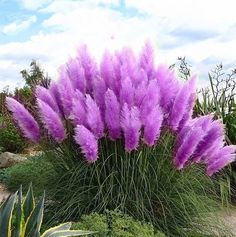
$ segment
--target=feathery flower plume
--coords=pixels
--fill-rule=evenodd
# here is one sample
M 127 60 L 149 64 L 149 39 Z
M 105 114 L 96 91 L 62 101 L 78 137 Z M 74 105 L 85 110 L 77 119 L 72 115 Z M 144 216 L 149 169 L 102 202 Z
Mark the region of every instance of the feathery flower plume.
M 69 118 L 73 120 L 74 125 L 82 125 L 87 126 L 86 109 L 85 100 L 85 96 L 78 90 L 76 90 L 74 96 L 72 103 L 72 111 Z
M 106 123 L 109 133 L 110 138 L 113 140 L 120 138 L 120 105 L 115 94 L 112 90 L 108 89 L 105 95 L 105 103 L 106 107 L 105 114 L 105 119 Z
M 63 111 L 66 117 L 68 117 L 70 114 L 72 110 L 72 104 L 74 92 L 74 89 L 66 71 L 66 67 L 62 67 L 60 71 L 60 80 L 58 86 L 58 91 L 60 96 L 61 104 L 62 102 Z
M 188 80 L 180 90 L 176 96 L 176 97 L 174 100 L 171 110 L 169 120 L 169 124 L 174 131 L 176 131 L 181 128 L 179 125 L 184 116 L 188 111 L 188 105 L 190 98 L 193 93 L 195 93 L 195 77 L 191 78 L 193 79 Z
M 66 137 L 66 132 L 62 122 L 58 114 L 47 104 L 41 100 L 39 99 L 37 99 L 37 103 L 40 113 L 41 118 L 43 123 L 44 123 L 45 127 L 48 131 L 48 132 L 56 142 L 61 143 Z
M 75 134 L 74 138 L 77 144 L 79 144 L 81 148 L 82 152 L 85 156 L 87 161 L 90 163 L 92 163 L 96 161 L 98 157 L 98 144 L 97 140 L 91 131 L 90 131 L 85 127 L 82 125 L 77 125 L 75 129 Z
M 87 94 L 86 97 L 86 103 L 87 119 L 87 123 L 90 129 L 94 134 L 96 138 L 101 138 L 103 135 L 104 129 L 104 125 L 102 119 L 100 110 L 98 106 L 95 101 L 91 98 L 91 96 Z
M 194 125 L 196 126 L 191 126 L 184 128 L 184 133 L 182 133 L 181 138 L 182 139 L 178 138 L 178 142 L 176 143 L 180 146 L 175 148 L 176 152 L 174 159 L 174 163 L 177 169 L 181 169 L 185 167 L 190 158 L 194 153 L 198 145 L 203 138 L 205 134 L 201 126 L 197 126 L 197 124 Z
M 75 90 L 79 89 L 82 93 L 86 93 L 86 82 L 84 70 L 78 58 L 73 58 L 75 59 L 70 59 L 68 63 L 67 64 L 67 71 L 70 79 Z
M 151 44 L 150 41 L 147 41 L 144 46 L 139 59 L 139 66 L 145 70 L 149 79 L 152 79 L 154 72 L 154 52 Z
M 101 76 L 105 82 L 106 83 L 106 87 L 112 89 L 114 92 L 115 86 L 114 84 L 116 80 L 115 75 L 113 63 L 113 58 L 109 51 L 105 51 L 105 54 L 104 52 L 103 57 L 100 66 L 100 72 Z
M 159 65 L 156 72 L 156 81 L 157 79 L 158 86 L 160 89 L 160 104 L 163 109 L 167 112 L 172 104 L 174 99 L 180 88 L 180 84 L 175 77 L 174 72 L 175 71 L 171 71 L 168 67 L 163 65 Z
M 214 120 L 216 121 L 212 121 L 206 129 L 205 128 L 206 134 L 203 139 L 199 144 L 194 155 L 194 161 L 199 162 L 204 159 L 208 159 L 206 158 L 208 157 L 204 158 L 212 147 L 213 146 L 215 146 L 215 143 L 216 141 L 219 146 L 219 139 L 223 141 L 224 137 L 224 127 L 220 120 Z
M 210 177 L 212 175 L 229 164 L 235 160 L 236 156 L 235 151 L 236 153 L 236 146 L 234 145 L 229 145 L 231 146 L 226 146 L 220 149 L 218 153 L 215 154 L 209 162 L 207 166 L 207 173 Z
M 35 94 L 36 92 L 36 97 L 38 98 L 50 106 L 55 112 L 60 113 L 58 106 L 55 100 L 51 94 L 49 90 L 44 87 L 40 86 L 37 86 L 36 89 Z
M 151 110 L 145 120 L 144 129 L 144 142 L 149 146 L 153 146 L 159 137 L 160 135 L 161 127 L 163 119 L 163 114 L 160 107 L 158 106 L 157 106 Z
M 104 80 L 100 77 L 96 77 L 93 82 L 93 95 L 94 99 L 99 107 L 102 115 L 104 115 L 105 107 L 105 103 L 104 99 L 105 100 L 104 96 L 106 92 L 106 85 Z
M 78 59 L 79 59 L 84 70 L 84 74 L 86 79 L 87 88 L 87 92 L 90 93 L 92 93 L 93 85 L 93 81 L 96 76 L 97 76 L 98 72 L 97 66 L 95 61 L 94 60 L 90 55 L 89 53 L 86 45 L 82 45 L 78 50 Z
M 14 99 L 9 97 L 6 97 L 6 103 L 8 110 L 12 112 L 14 120 L 16 121 L 22 132 L 25 137 L 36 143 L 39 141 L 40 137 L 40 131 L 39 126 L 35 119 L 34 118 L 30 113 L 24 106 Z
M 139 144 L 139 140 L 141 125 L 140 117 L 138 108 L 134 106 L 129 109 L 129 106 L 125 103 L 122 108 L 121 117 L 121 126 L 123 130 L 124 134 L 125 142 L 125 149 L 128 153 L 129 152 L 137 148 Z
M 120 92 L 120 102 L 122 106 L 125 102 L 130 108 L 133 105 L 134 101 L 134 88 L 132 84 L 131 79 L 129 77 L 125 77 L 127 78 L 123 79 Z

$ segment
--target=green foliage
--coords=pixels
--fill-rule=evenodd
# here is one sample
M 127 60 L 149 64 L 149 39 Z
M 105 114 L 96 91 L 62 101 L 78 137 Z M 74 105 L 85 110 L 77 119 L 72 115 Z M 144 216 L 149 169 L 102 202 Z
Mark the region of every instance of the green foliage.
M 182 172 L 176 170 L 172 163 L 174 138 L 170 133 L 166 132 L 161 137 L 156 147 L 150 148 L 143 146 L 139 150 L 128 153 L 125 152 L 121 141 L 112 142 L 105 139 L 100 141 L 99 160 L 93 164 L 87 164 L 80 152 L 75 150 L 71 143 L 66 146 L 64 145 L 59 149 L 48 152 L 47 156 L 53 164 L 58 175 L 57 181 L 51 190 L 53 195 L 48 198 L 54 200 L 53 205 L 48 208 L 56 214 L 47 222 L 52 223 L 56 220 L 61 219 L 64 221 L 69 219 L 78 220 L 82 214 L 88 214 L 92 212 L 104 213 L 105 210 L 113 210 L 117 209 L 141 221 L 146 221 L 152 224 L 155 228 L 160 230 L 168 236 L 187 236 L 186 229 L 195 227 L 193 222 L 197 220 L 200 226 L 209 225 L 205 221 L 206 216 L 213 214 L 216 219 L 215 210 L 219 210 L 218 195 L 216 189 L 215 181 L 206 176 L 204 170 L 199 166 L 192 166 L 186 169 Z M 214 228 L 221 228 L 217 223 Z
M 133 219 L 132 217 L 128 216 L 116 211 L 106 211 L 105 214 L 91 213 L 93 214 L 82 216 L 80 222 L 73 224 L 72 228 L 75 229 L 91 230 L 96 231 L 100 233 L 95 236 L 104 237 L 108 236 L 113 237 L 164 237 L 165 235 L 160 232 L 154 233 L 154 229 L 152 225 L 146 223 L 142 223 Z
M 30 64 L 30 70 L 27 70 L 25 69 L 21 71 L 21 74 L 24 79 L 26 83 L 26 86 L 30 87 L 32 89 L 36 87 L 34 86 L 40 85 L 46 87 L 47 89 L 50 84 L 51 80 L 47 75 L 44 75 L 44 72 L 39 65 L 36 60 L 32 60 L 32 61 Z
M 43 219 L 44 205 L 44 194 L 37 204 L 35 204 L 32 187 L 31 184 L 24 200 L 23 197 L 21 188 L 14 194 L 8 197 L 8 199 L 1 205 L 0 210 L 0 229 L 1 237 L 51 237 L 82 236 L 87 236 L 92 234 L 95 232 L 87 231 L 83 231 L 79 230 L 75 231 L 70 230 L 71 226 L 71 223 L 66 223 L 52 228 L 44 232 L 44 234 L 40 235 L 40 232 Z
M 5 116 L 0 118 L 1 127 L 0 128 L 0 150 L 1 152 L 5 152 L 6 151 L 15 153 L 22 152 L 26 146 L 27 144 L 25 140 L 21 135 L 16 127 L 8 116 Z
M 33 156 L 35 157 L 31 157 L 26 161 L 15 165 L 15 166 L 7 168 L 4 173 L 3 177 L 6 184 L 9 190 L 14 191 L 16 191 L 20 184 L 24 185 L 22 186 L 27 186 L 28 182 L 32 182 L 35 187 L 35 193 L 37 196 L 41 194 L 44 190 L 48 191 L 50 185 L 53 181 L 55 177 L 55 172 L 51 164 L 42 156 Z

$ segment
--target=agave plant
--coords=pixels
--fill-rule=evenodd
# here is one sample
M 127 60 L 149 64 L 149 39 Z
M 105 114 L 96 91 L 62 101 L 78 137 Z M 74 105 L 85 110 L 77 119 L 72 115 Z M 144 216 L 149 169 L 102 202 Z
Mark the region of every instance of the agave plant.
M 43 218 L 44 204 L 44 194 L 36 205 L 33 194 L 32 186 L 31 184 L 24 200 L 22 194 L 22 187 L 14 194 L 9 196 L 5 202 L 1 205 L 0 212 L 0 231 L 1 237 L 49 237 L 82 236 L 87 236 L 95 232 L 76 230 L 70 230 L 71 226 L 71 223 L 65 223 L 55 227 L 51 228 L 46 231 L 41 235 L 40 231 Z

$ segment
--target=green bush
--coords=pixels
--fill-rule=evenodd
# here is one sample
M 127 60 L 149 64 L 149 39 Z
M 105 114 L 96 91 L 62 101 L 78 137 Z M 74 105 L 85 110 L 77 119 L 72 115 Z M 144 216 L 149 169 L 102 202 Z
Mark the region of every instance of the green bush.
M 55 174 L 54 170 L 51 164 L 48 162 L 46 160 L 43 156 L 35 156 L 34 157 L 30 157 L 27 161 L 20 163 L 12 167 L 5 169 L 4 174 L 1 176 L 5 179 L 3 181 L 5 182 L 7 186 L 10 191 L 16 191 L 20 185 L 24 185 L 22 186 L 26 188 L 31 181 L 34 186 L 34 191 L 36 196 L 40 195 L 44 190 L 48 191 L 50 185 L 54 178 Z
M 151 224 L 143 223 L 135 220 L 131 217 L 127 215 L 122 214 L 119 212 L 109 211 L 104 214 L 93 213 L 89 215 L 85 215 L 81 218 L 80 222 L 73 224 L 72 228 L 74 229 L 91 230 L 100 232 L 95 236 L 104 237 L 108 236 L 113 237 L 164 237 L 165 235 L 160 232 L 154 233 L 154 229 Z
M 6 151 L 15 153 L 22 152 L 26 146 L 27 145 L 26 141 L 21 135 L 19 132 L 19 131 L 10 119 L 6 116 L 0 118 L 1 127 L 0 128 L 0 150 L 1 152 L 5 152 Z
M 58 175 L 58 179 L 52 187 L 49 199 L 53 200 L 53 204 L 49 208 L 54 215 L 52 218 L 47 220 L 51 225 L 56 220 L 64 221 L 80 219 L 81 214 L 89 214 L 92 212 L 104 213 L 105 210 L 119 210 L 141 221 L 146 221 L 152 224 L 155 229 L 159 229 L 168 236 L 188 236 L 186 230 L 196 228 L 196 221 L 198 224 L 197 229 L 202 228 L 210 224 L 205 221 L 211 214 L 217 222 L 216 212 L 220 209 L 219 197 L 216 189 L 216 185 L 215 181 L 206 175 L 204 169 L 200 166 L 191 166 L 187 168 L 182 172 L 176 170 L 172 163 L 172 157 L 174 137 L 169 133 L 165 133 L 161 137 L 156 147 L 151 149 L 144 146 L 138 150 L 127 154 L 123 149 L 123 145 L 121 141 L 114 142 L 102 140 L 100 143 L 100 157 L 95 164 L 87 164 L 80 153 L 75 154 L 75 150 L 69 149 L 69 145 L 64 148 L 63 152 L 60 150 L 55 150 L 47 153 L 47 156 L 53 164 Z M 214 228 L 219 229 L 223 227 L 215 223 Z M 210 234 L 212 229 L 209 228 L 208 233 Z

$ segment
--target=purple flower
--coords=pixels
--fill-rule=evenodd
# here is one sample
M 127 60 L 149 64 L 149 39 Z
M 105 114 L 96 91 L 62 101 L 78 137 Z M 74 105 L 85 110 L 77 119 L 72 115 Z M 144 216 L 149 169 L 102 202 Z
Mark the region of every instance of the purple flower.
M 23 133 L 24 136 L 32 141 L 36 143 L 39 141 L 40 137 L 40 131 L 39 126 L 35 119 L 34 118 L 24 106 L 14 99 L 9 97 L 6 97 L 6 103 L 8 110 L 12 112 L 14 120 L 15 120 Z
M 104 129 L 104 125 L 102 119 L 100 110 L 98 106 L 95 101 L 91 98 L 91 96 L 87 94 L 86 97 L 86 101 L 87 119 L 87 123 L 90 129 L 94 134 L 96 138 L 101 138 L 103 135 Z
M 152 79 L 154 71 L 154 51 L 150 42 L 151 41 L 147 41 L 144 46 L 139 59 L 139 66 L 145 70 L 149 79 Z
M 215 143 L 220 146 L 219 141 L 220 143 L 219 138 L 222 142 L 224 138 L 224 127 L 220 120 L 212 121 L 212 117 L 209 116 L 209 119 L 211 119 L 211 124 L 208 124 L 208 128 L 207 126 L 204 130 L 206 133 L 206 134 L 203 139 L 199 144 L 194 155 L 194 161 L 199 162 L 203 161 L 207 159 L 208 159 L 209 154 L 207 153 L 213 148 L 211 147 L 215 147 Z
M 37 103 L 42 121 L 44 123 L 45 127 L 48 130 L 49 136 L 50 134 L 55 141 L 60 143 L 61 142 L 66 138 L 66 132 L 62 122 L 58 114 L 47 104 L 41 100 L 39 99 L 37 99 Z
M 175 151 L 176 153 L 174 159 L 174 163 L 177 169 L 181 169 L 185 167 L 187 163 L 188 162 L 193 161 L 189 159 L 194 153 L 198 145 L 204 137 L 205 133 L 201 126 L 197 123 L 193 123 L 183 128 L 183 129 L 180 133 L 179 137 L 177 137 L 177 141 L 175 147 Z
M 97 66 L 95 61 L 92 58 L 89 53 L 86 45 L 82 45 L 78 50 L 78 57 L 84 70 L 84 74 L 86 79 L 87 91 L 88 93 L 92 93 L 93 85 L 93 81 L 96 76 L 97 76 L 98 72 Z
M 44 87 L 40 86 L 37 86 L 36 89 L 35 94 L 36 92 L 36 97 L 44 102 L 50 106 L 55 112 L 60 113 L 58 106 L 55 100 L 51 94 L 49 90 Z
M 125 103 L 122 108 L 121 117 L 121 126 L 123 130 L 124 134 L 125 142 L 125 150 L 129 152 L 137 148 L 139 144 L 139 140 L 141 125 L 140 117 L 138 108 L 134 106 L 129 109 L 128 105 Z
M 176 131 L 179 129 L 181 129 L 180 124 L 181 120 L 183 119 L 185 114 L 188 113 L 189 103 L 190 98 L 195 91 L 195 77 L 191 78 L 193 79 L 188 80 L 180 90 L 176 96 L 173 103 L 170 114 L 169 120 L 169 124 L 174 131 Z
M 85 76 L 84 69 L 81 64 L 77 57 L 73 59 L 72 60 L 71 58 L 67 64 L 67 72 L 74 88 L 75 90 L 77 89 L 81 91 L 82 93 L 86 93 L 86 81 Z
M 105 119 L 106 123 L 109 133 L 109 135 L 112 140 L 117 140 L 115 139 L 120 138 L 120 105 L 115 94 L 112 90 L 108 89 L 105 95 L 105 103 L 106 107 L 105 114 Z
M 60 85 L 56 82 L 55 81 L 51 82 L 51 83 L 48 90 L 49 90 L 50 93 L 57 105 L 59 109 L 61 115 L 65 115 L 64 114 L 62 106 L 62 103 L 60 97 L 60 95 L 58 89 L 58 85 Z
M 82 152 L 85 156 L 87 161 L 90 163 L 92 163 L 96 161 L 98 157 L 98 142 L 93 133 L 87 129 L 87 128 L 82 125 L 77 125 L 75 129 L 75 134 L 74 138 L 77 144 L 79 144 L 81 148 Z
M 230 145 L 232 146 L 226 146 L 220 149 L 209 161 L 207 167 L 207 174 L 210 176 L 217 172 L 218 171 L 223 168 L 227 165 L 235 160 L 236 156 L 235 151 L 236 153 L 236 146 L 234 145 Z
M 129 77 L 125 77 L 127 78 L 123 79 L 121 87 L 120 96 L 120 102 L 122 106 L 125 102 L 130 108 L 133 105 L 134 101 L 134 91 L 135 91 L 130 78 Z
M 73 120 L 75 126 L 76 125 L 82 125 L 86 126 L 87 122 L 86 111 L 85 96 L 78 90 L 76 90 L 72 103 L 72 111 L 69 118 Z
M 113 63 L 113 58 L 109 51 L 105 51 L 105 52 L 102 59 L 100 66 L 100 72 L 101 76 L 104 80 L 106 84 L 106 87 L 111 89 L 114 90 L 115 90 L 115 85 L 114 85 L 116 80 L 115 75 Z
M 106 92 L 106 86 L 105 82 L 102 78 L 98 77 L 94 79 L 93 88 L 93 95 L 96 102 L 99 107 L 102 114 L 103 116 L 105 109 L 105 103 L 104 99 L 105 100 L 104 96 Z
M 160 65 L 157 70 L 156 73 L 156 78 L 160 92 L 160 106 L 163 108 L 164 112 L 168 114 L 173 103 L 175 97 L 181 87 L 180 84 L 174 75 L 174 72 L 172 71 L 167 67 L 163 65 Z
M 159 106 L 159 89 L 156 81 L 154 80 L 150 80 L 148 84 L 146 89 L 144 89 L 146 93 L 145 97 L 142 100 L 142 102 L 140 106 L 140 114 L 141 120 L 143 124 L 147 123 L 146 118 L 147 117 L 149 116 L 150 111 L 152 111 L 158 104 Z
M 163 119 L 163 114 L 160 107 L 158 106 L 157 106 L 151 110 L 148 114 L 145 119 L 144 130 L 144 142 L 149 146 L 153 146 L 160 135 L 161 127 Z
M 72 104 L 74 93 L 74 89 L 68 76 L 65 67 L 62 67 L 60 71 L 60 80 L 58 86 L 58 91 L 60 96 L 61 104 L 62 102 L 63 111 L 66 117 L 68 117 L 70 114 L 72 110 Z

